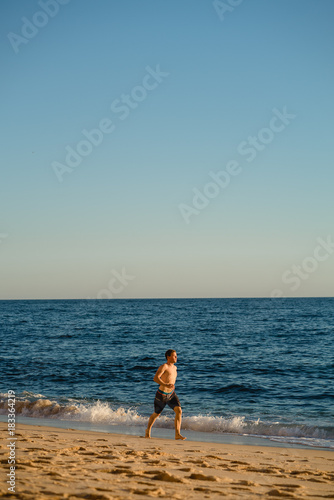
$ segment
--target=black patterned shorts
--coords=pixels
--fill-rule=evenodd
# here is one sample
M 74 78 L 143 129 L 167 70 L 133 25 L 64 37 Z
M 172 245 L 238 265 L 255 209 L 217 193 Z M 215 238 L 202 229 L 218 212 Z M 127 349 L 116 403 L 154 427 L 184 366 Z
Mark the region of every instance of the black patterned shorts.
M 166 404 L 172 409 L 176 407 L 181 407 L 181 405 L 178 397 L 175 392 L 176 391 L 173 391 L 169 394 L 165 394 L 161 391 L 158 389 L 155 396 L 154 403 L 154 410 L 156 414 L 160 414 L 163 410 L 165 408 Z

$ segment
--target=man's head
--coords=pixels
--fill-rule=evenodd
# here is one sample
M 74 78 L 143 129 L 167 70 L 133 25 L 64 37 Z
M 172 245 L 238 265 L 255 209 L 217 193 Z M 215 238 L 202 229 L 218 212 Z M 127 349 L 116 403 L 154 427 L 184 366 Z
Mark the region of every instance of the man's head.
M 176 362 L 177 357 L 176 355 L 176 351 L 171 349 L 170 349 L 166 351 L 165 356 L 167 360 L 168 361 L 171 357 L 176 360 L 172 362 Z

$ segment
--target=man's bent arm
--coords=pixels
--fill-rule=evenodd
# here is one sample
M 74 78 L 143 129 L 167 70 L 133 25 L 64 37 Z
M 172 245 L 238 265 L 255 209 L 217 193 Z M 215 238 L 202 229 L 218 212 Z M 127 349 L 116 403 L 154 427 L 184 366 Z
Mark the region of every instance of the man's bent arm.
M 165 370 L 164 365 L 163 365 L 159 367 L 153 379 L 154 381 L 155 382 L 159 384 L 159 385 L 163 385 L 170 388 L 174 387 L 174 384 L 167 384 L 160 378 L 162 374 L 163 374 Z

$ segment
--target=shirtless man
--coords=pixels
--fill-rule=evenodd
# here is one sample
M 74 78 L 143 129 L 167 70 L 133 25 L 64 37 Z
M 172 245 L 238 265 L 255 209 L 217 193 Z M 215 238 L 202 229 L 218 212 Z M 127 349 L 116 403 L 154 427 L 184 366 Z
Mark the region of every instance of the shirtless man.
M 177 361 L 177 353 L 173 350 L 167 350 L 165 356 L 168 361 L 159 367 L 154 377 L 154 381 L 159 384 L 159 388 L 156 394 L 154 402 L 154 412 L 149 419 L 145 435 L 146 439 L 151 437 L 151 429 L 155 421 L 160 415 L 166 404 L 175 411 L 175 440 L 183 440 L 187 439 L 180 434 L 182 411 L 180 402 L 175 392 L 175 383 L 177 376 L 177 367 L 174 365 Z

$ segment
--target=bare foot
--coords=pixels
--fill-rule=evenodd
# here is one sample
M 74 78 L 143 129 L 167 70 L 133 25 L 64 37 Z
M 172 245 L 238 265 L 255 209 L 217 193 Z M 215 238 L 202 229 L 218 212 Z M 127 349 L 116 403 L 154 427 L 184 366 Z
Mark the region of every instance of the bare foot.
M 175 439 L 178 440 L 186 440 L 186 437 L 185 437 L 180 434 L 179 434 L 175 436 Z
M 147 429 L 145 433 L 145 438 L 151 438 L 150 433 Z

